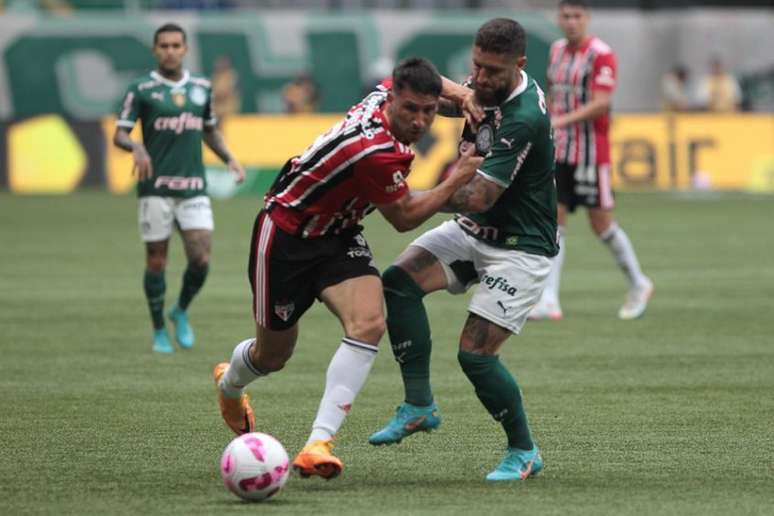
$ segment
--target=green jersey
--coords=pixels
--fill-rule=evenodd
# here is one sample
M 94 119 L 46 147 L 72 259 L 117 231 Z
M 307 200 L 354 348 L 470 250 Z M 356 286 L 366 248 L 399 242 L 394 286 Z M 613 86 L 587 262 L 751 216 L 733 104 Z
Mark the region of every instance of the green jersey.
M 202 133 L 205 126 L 212 127 L 216 121 L 211 109 L 211 82 L 184 71 L 182 78 L 176 82 L 166 79 L 157 72 L 153 71 L 134 81 L 129 87 L 119 112 L 117 126 L 131 130 L 139 118 L 141 124 L 143 141 L 152 161 L 153 176 L 138 183 L 138 196 L 153 196 L 192 197 L 206 194 L 206 180 L 202 158 Z
M 476 147 L 485 158 L 477 173 L 506 189 L 487 212 L 455 215 L 457 222 L 465 231 L 476 238 L 498 247 L 519 250 L 534 254 L 552 257 L 558 253 L 557 232 L 557 197 L 554 173 L 555 158 L 551 125 L 543 93 L 536 81 L 522 71 L 520 85 L 500 106 L 487 110 L 487 115 L 475 135 L 466 126 L 462 139 L 475 140 Z

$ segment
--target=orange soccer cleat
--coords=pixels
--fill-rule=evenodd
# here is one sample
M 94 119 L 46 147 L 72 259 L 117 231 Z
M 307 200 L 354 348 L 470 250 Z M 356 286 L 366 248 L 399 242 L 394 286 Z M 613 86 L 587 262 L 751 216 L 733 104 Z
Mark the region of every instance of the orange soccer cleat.
M 312 475 L 318 475 L 326 479 L 332 479 L 339 475 L 343 469 L 343 462 L 332 454 L 333 443 L 333 439 L 321 440 L 314 441 L 306 445 L 293 461 L 293 468 L 298 471 L 302 477 L 306 478 Z
M 229 398 L 225 396 L 219 385 L 222 378 L 229 366 L 228 362 L 224 362 L 216 365 L 213 371 L 213 376 L 218 393 L 218 400 L 222 416 L 226 424 L 238 435 L 249 433 L 254 431 L 255 425 L 254 413 L 249 403 L 249 399 L 248 395 L 244 393 L 238 398 Z

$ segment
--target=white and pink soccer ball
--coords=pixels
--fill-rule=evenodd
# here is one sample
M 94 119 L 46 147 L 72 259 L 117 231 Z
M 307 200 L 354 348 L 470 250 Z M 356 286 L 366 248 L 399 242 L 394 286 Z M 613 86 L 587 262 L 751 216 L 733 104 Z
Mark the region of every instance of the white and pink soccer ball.
M 287 453 L 282 444 L 275 438 L 267 434 L 255 432 L 236 437 L 226 448 L 221 458 L 221 475 L 226 486 L 229 490 L 241 498 L 250 501 L 258 501 L 266 499 L 274 495 L 283 487 L 287 480 L 289 471 L 289 462 Z

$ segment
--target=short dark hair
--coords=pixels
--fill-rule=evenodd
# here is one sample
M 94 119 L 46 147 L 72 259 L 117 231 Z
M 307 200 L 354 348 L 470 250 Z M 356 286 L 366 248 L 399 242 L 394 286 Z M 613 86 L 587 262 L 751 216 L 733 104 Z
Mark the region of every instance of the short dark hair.
M 177 32 L 182 34 L 184 44 L 187 40 L 186 31 L 179 25 L 174 23 L 166 23 L 157 29 L 154 34 L 153 40 L 153 44 L 156 45 L 158 38 L 161 33 L 172 32 Z
M 439 73 L 433 64 L 424 58 L 416 57 L 410 57 L 403 60 L 393 69 L 392 78 L 392 90 L 398 93 L 407 88 L 416 93 L 424 95 L 440 96 L 442 88 L 442 81 Z
M 589 5 L 586 0 L 560 0 L 558 7 L 561 8 L 566 6 L 571 7 L 577 7 L 585 9 L 588 9 Z
M 479 28 L 475 38 L 475 46 L 486 52 L 498 54 L 505 54 L 517 57 L 524 56 L 526 51 L 526 33 L 522 26 L 516 21 L 508 18 L 496 18 L 487 22 Z

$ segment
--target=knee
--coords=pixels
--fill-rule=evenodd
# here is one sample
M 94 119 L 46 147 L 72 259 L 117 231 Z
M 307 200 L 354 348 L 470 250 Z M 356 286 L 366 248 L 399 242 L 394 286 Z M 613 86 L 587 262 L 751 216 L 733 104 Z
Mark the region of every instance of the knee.
M 383 314 L 372 314 L 374 315 L 359 318 L 352 322 L 347 331 L 348 336 L 370 344 L 377 345 L 386 331 L 386 322 Z
M 425 293 L 412 276 L 402 268 L 395 265 L 391 265 L 382 273 L 382 281 L 384 288 L 386 297 L 393 293 L 397 293 L 404 297 L 424 297 Z
M 147 256 L 146 261 L 146 266 L 149 271 L 156 273 L 160 273 L 164 271 L 166 267 L 166 257 L 162 255 L 152 254 Z
M 203 272 L 207 271 L 209 267 L 209 262 L 210 258 L 208 253 L 203 253 L 201 254 L 192 256 L 189 260 L 189 266 L 193 268 L 197 269 Z

